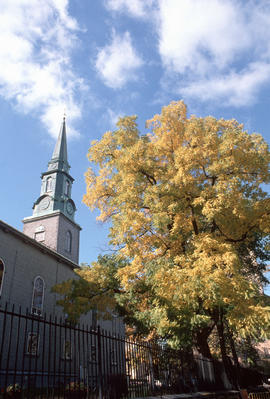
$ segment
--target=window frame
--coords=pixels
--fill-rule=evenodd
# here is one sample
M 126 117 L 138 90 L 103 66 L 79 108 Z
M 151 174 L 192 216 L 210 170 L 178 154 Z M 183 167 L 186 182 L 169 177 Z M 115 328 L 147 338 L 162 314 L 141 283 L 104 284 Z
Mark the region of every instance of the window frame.
M 45 284 L 45 283 L 44 279 L 40 276 L 39 275 L 34 278 L 33 287 L 32 295 L 31 310 L 31 314 L 35 315 L 36 316 L 42 316 L 44 303 Z M 39 308 L 34 307 L 34 299 L 36 280 L 41 279 L 43 283 L 42 296 L 41 309 L 40 307 L 39 311 L 33 311 Z
M 35 231 L 34 234 L 34 239 L 38 242 L 44 242 L 45 240 L 45 229 L 42 230 L 44 231 Z
M 65 250 L 67 253 L 71 253 L 72 251 L 72 234 L 70 230 L 67 230 L 65 236 Z
M 71 339 L 64 339 L 63 346 L 62 360 L 69 361 L 73 360 L 72 359 L 72 344 Z
M 40 336 L 38 332 L 30 331 L 29 333 L 29 330 L 27 334 L 26 349 L 26 355 L 33 356 L 38 356 L 39 354 L 39 346 Z M 30 348 L 30 342 L 31 344 L 32 345 L 34 341 L 33 338 L 33 337 L 36 337 L 36 350 L 35 352 L 31 350 L 32 351 L 27 350 Z M 32 350 L 32 346 L 31 347 Z
M 67 196 L 69 196 L 70 192 L 70 182 L 67 178 L 65 182 L 65 187 L 64 194 Z
M 97 343 L 93 342 L 95 343 L 91 343 L 91 345 L 89 347 L 89 363 L 96 364 L 97 362 Z
M 50 175 L 46 180 L 45 192 L 49 192 L 52 191 L 52 178 Z

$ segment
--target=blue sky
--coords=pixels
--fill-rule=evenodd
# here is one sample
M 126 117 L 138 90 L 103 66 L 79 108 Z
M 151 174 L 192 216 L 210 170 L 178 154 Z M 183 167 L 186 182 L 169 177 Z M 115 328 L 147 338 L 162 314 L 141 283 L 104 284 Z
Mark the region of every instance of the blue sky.
M 212 115 L 218 118 L 234 118 L 243 123 L 248 132 L 258 131 L 269 143 L 270 139 L 269 120 L 270 88 L 270 0 L 69 0 L 0 0 L 0 88 L 1 144 L 0 168 L 1 176 L 1 219 L 21 230 L 23 218 L 32 214 L 32 205 L 39 195 L 41 172 L 46 170 L 65 111 L 67 116 L 68 149 L 71 174 L 75 179 L 72 196 L 77 206 L 76 220 L 82 227 L 80 261 L 88 263 L 96 259 L 98 254 L 108 250 L 106 235 L 108 229 L 95 221 L 96 214 L 90 212 L 82 202 L 82 197 L 85 191 L 84 174 L 88 166 L 86 154 L 92 140 L 100 138 L 105 131 L 113 129 L 118 116 L 137 114 L 140 128 L 145 132 L 145 121 L 161 111 L 161 107 L 173 100 L 183 99 L 188 106 L 189 112 L 201 116 Z

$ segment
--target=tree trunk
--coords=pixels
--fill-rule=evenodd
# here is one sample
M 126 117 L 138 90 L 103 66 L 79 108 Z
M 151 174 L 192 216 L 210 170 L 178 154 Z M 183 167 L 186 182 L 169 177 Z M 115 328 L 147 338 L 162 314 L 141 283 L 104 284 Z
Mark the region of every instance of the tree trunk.
M 198 350 L 202 356 L 211 360 L 212 360 L 215 382 L 216 389 L 223 389 L 223 384 L 218 366 L 216 361 L 214 360 L 209 347 L 208 340 L 209 336 L 213 330 L 213 326 L 211 327 L 207 327 L 198 331 L 196 335 L 196 345 Z
M 207 340 L 212 330 L 212 327 L 211 329 L 207 327 L 198 331 L 196 334 L 196 345 L 198 350 L 203 356 L 207 358 L 212 359 L 212 355 Z
M 227 355 L 226 347 L 226 343 L 224 331 L 223 317 L 222 312 L 219 312 L 219 319 L 217 323 L 217 328 L 219 339 L 221 354 L 224 367 L 226 375 L 233 388 L 237 389 L 237 383 L 234 372 L 231 362 L 230 358 Z
M 233 336 L 228 326 L 226 322 L 226 325 L 229 338 L 230 345 L 234 363 L 236 370 L 236 381 L 237 389 L 240 389 L 240 373 L 241 375 L 240 369 L 240 365 L 238 359 L 237 353 L 235 347 Z

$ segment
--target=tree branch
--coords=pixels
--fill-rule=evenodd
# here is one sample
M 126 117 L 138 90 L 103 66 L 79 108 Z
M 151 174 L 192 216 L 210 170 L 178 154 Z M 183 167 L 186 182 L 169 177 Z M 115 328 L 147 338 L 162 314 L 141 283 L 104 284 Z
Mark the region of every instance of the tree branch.
M 154 178 L 155 177 L 149 174 L 145 171 L 142 169 L 140 169 L 139 172 L 141 172 L 147 179 L 151 185 L 156 185 L 157 183 L 156 179 Z

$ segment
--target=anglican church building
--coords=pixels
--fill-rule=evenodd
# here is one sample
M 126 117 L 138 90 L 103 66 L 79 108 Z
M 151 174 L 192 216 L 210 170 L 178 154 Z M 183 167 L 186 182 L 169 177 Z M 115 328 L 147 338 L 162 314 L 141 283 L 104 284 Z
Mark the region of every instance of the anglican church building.
M 58 295 L 52 292 L 52 286 L 77 276 L 74 271 L 78 267 L 80 234 L 81 228 L 75 221 L 76 206 L 72 198 L 72 185 L 74 181 L 69 172 L 70 168 L 68 161 L 67 150 L 66 123 L 64 118 L 60 131 L 47 171 L 42 173 L 41 189 L 39 198 L 34 202 L 32 215 L 23 219 L 23 233 L 0 220 L 0 311 L 7 302 L 10 307 L 14 304 L 15 308 L 21 306 L 23 311 L 39 317 L 45 314 L 53 316 L 62 315 L 62 308 L 57 305 Z M 106 321 L 101 323 L 102 327 L 115 332 L 123 332 L 123 324 L 118 319 L 112 322 Z M 96 316 L 94 312 L 90 312 L 80 319 L 93 326 L 96 322 Z
M 23 234 L 0 220 L 0 307 L 3 308 L 6 302 L 11 305 L 21 305 L 22 309 L 39 316 L 45 313 L 55 315 L 59 315 L 62 309 L 56 305 L 57 295 L 51 292 L 51 288 L 56 284 L 68 279 L 75 277 L 74 269 L 78 267 L 80 226 L 74 220 L 76 208 L 71 196 L 73 179 L 69 172 L 70 167 L 68 163 L 66 131 L 66 123 L 64 118 L 52 157 L 48 164 L 48 170 L 41 175 L 42 180 L 40 195 L 33 205 L 33 215 L 23 219 Z

